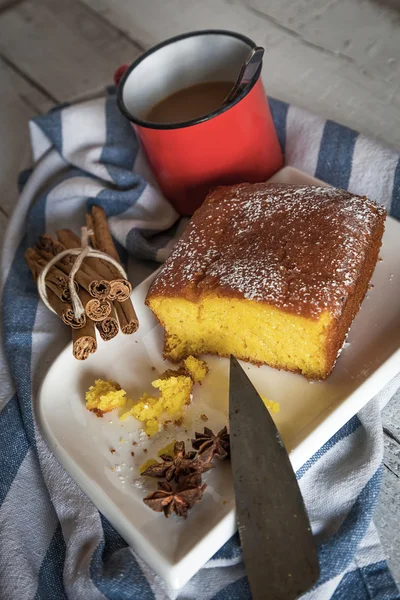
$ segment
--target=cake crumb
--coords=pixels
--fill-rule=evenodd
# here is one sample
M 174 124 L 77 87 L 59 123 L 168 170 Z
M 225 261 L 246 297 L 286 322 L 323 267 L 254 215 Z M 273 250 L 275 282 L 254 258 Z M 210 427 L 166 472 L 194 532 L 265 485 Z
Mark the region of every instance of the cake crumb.
M 98 417 L 102 417 L 105 413 L 110 412 L 116 408 L 124 407 L 126 403 L 126 393 L 116 381 L 108 380 L 96 379 L 93 385 L 91 385 L 85 395 L 86 405 L 86 409 L 95 413 Z
M 203 413 L 203 414 L 200 415 L 201 420 L 204 421 L 208 421 L 208 419 L 207 415 Z
M 116 450 L 113 448 L 110 449 L 111 454 L 115 454 Z
M 186 405 L 190 404 L 193 382 L 192 378 L 182 369 L 178 370 L 168 370 L 152 382 L 152 386 L 159 391 L 160 396 L 151 395 L 144 393 L 128 412 L 124 413 L 120 418 L 123 421 L 132 416 L 141 422 L 144 432 L 150 437 L 159 432 L 161 426 L 168 420 L 178 423 L 182 417 Z
M 264 396 L 260 394 L 260 396 L 267 409 L 268 409 L 271 414 L 276 414 L 280 411 L 280 407 L 279 403 L 268 399 Z
M 164 454 L 165 455 L 174 456 L 174 450 L 175 444 L 177 440 L 173 440 L 173 441 L 158 451 L 157 456 L 160 457 Z
M 136 454 L 132 451 L 131 454 L 132 457 Z
M 187 372 L 192 379 L 194 383 L 202 383 L 209 371 L 207 364 L 203 361 L 193 356 L 189 356 L 183 361 L 184 367 Z

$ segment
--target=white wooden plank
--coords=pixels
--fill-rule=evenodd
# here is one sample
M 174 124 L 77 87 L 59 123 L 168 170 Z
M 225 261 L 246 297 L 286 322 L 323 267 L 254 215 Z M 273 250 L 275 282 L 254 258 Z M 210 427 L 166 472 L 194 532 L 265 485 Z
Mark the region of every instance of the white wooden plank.
M 382 415 L 384 430 L 386 430 L 388 435 L 394 437 L 400 445 L 400 389 L 392 400 L 388 404 L 383 411 Z
M 4 236 L 4 235 L 8 221 L 8 219 L 0 210 L 0 240 L 3 240 Z M 1 253 L 1 249 L 0 247 L 0 251 Z
M 0 210 L 0 265 L 1 263 L 1 258 L 3 242 L 6 229 L 8 221 L 8 217 Z M 0 350 L 0 376 L 4 374 L 4 370 L 2 367 L 2 358 L 3 360 L 2 354 L 1 347 Z M 2 343 L 1 336 L 1 327 L 0 330 L 0 344 Z M 1 406 L 1 400 L 0 402 L 0 408 Z
M 39 112 L 39 107 L 45 108 L 50 106 L 49 100 L 17 74 L 0 59 L 0 78 L 1 84 L 0 107 L 0 208 L 6 215 L 10 215 L 18 196 L 17 177 L 20 170 L 26 166 L 26 162 L 30 152 L 30 144 L 28 126 L 28 120 Z
M 400 146 L 400 99 L 398 79 L 400 61 L 399 24 L 392 10 L 371 0 L 351 3 L 328 0 L 311 0 L 307 3 L 294 0 L 212 0 L 168 0 L 135 0 L 134 9 L 130 0 L 83 0 L 86 4 L 99 12 L 143 46 L 148 47 L 165 38 L 191 29 L 214 28 L 232 29 L 243 32 L 265 47 L 267 51 L 264 63 L 263 79 L 269 94 L 345 124 L 393 146 Z
M 374 518 L 389 566 L 398 585 L 400 585 L 400 551 L 399 536 L 400 506 L 399 502 L 400 492 L 400 479 L 388 469 L 384 468 L 382 479 L 382 485 L 378 503 Z
M 385 439 L 384 441 L 385 445 L 384 458 L 384 464 L 386 468 L 397 480 L 397 484 L 400 485 L 400 444 L 396 441 L 385 435 Z M 399 512 L 400 510 L 400 504 L 399 506 Z M 397 496 L 400 498 L 400 495 Z M 400 511 L 399 514 L 400 517 Z
M 3 11 L 8 9 L 14 5 L 18 0 L 0 0 L 0 11 Z
M 91 92 L 99 91 L 112 82 L 115 69 L 122 63 L 132 61 L 139 51 L 137 46 L 123 37 L 119 32 L 81 3 L 73 0 L 27 0 L 0 14 L 0 51 L 10 61 L 19 67 L 23 72 L 59 101 L 67 101 Z
M 303 42 L 312 44 L 318 49 L 336 54 L 345 61 L 352 63 L 367 71 L 369 75 L 388 80 L 395 78 L 400 72 L 398 35 L 399 31 L 398 12 L 387 6 L 377 4 L 376 0 L 358 0 L 348 3 L 326 0 L 308 0 L 306 11 L 303 2 L 272 0 L 242 0 L 249 10 L 264 20 L 271 20 L 287 34 L 300 38 Z
M 400 533 L 400 420 L 400 389 L 383 410 L 382 415 L 384 433 L 384 467 L 381 491 L 374 519 L 391 570 L 398 584 L 400 585 L 400 545 L 399 541 Z

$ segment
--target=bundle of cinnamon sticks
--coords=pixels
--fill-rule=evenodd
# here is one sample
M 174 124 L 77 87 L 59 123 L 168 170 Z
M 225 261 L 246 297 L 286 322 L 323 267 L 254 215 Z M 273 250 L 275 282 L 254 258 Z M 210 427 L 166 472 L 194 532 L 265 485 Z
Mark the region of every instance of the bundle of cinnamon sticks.
M 96 329 L 103 340 L 107 341 L 115 337 L 120 329 L 125 334 L 132 334 L 138 329 L 139 323 L 130 298 L 132 287 L 128 280 L 123 278 L 116 267 L 102 258 L 86 257 L 75 276 L 75 287 L 84 308 L 84 313 L 80 318 L 76 318 L 71 303 L 71 296 L 68 284 L 68 278 L 77 256 L 67 255 L 50 268 L 45 279 L 47 296 L 51 306 L 64 323 L 71 328 L 73 344 L 73 355 L 79 360 L 84 360 L 97 350 Z M 35 247 L 26 249 L 25 258 L 35 281 L 49 261 L 62 251 L 81 247 L 81 239 L 69 229 L 56 230 L 56 238 L 46 234 L 40 236 Z M 90 234 L 90 242 L 94 248 L 109 255 L 119 263 L 120 260 L 109 230 L 105 213 L 101 207 L 93 206 L 91 213 L 86 215 L 86 224 Z

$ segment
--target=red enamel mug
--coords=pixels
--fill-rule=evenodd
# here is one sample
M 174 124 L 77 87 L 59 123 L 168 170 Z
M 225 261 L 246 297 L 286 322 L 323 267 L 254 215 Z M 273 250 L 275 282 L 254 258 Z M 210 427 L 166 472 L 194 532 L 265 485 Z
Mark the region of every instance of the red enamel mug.
M 264 181 L 283 166 L 283 157 L 260 76 L 262 64 L 247 86 L 233 102 L 195 120 L 180 123 L 158 124 L 145 120 L 150 109 L 163 99 L 180 90 L 203 82 L 224 81 L 235 81 L 243 62 L 256 44 L 244 35 L 224 30 L 208 30 L 187 33 L 170 39 L 152 48 L 142 55 L 126 69 L 118 84 L 117 99 L 119 109 L 132 124 L 139 138 L 148 160 L 163 193 L 181 215 L 189 216 L 200 206 L 209 190 L 216 185 Z M 116 80 L 124 68 L 122 67 L 115 74 Z

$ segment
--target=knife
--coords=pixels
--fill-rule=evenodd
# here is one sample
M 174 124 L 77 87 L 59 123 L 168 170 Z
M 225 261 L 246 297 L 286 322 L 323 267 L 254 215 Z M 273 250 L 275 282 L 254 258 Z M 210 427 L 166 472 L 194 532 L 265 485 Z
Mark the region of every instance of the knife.
M 259 395 L 237 360 L 231 355 L 230 362 L 230 378 L 229 407 L 231 459 L 234 484 L 238 529 L 253 600 L 293 600 L 311 588 L 317 581 L 319 574 L 319 563 L 309 521 L 298 484 L 286 450 L 274 422 Z

